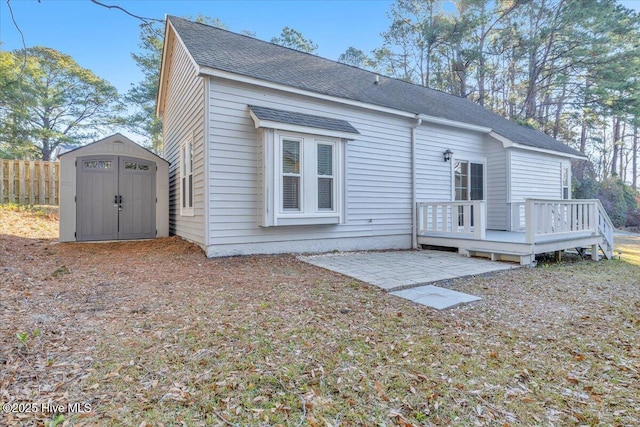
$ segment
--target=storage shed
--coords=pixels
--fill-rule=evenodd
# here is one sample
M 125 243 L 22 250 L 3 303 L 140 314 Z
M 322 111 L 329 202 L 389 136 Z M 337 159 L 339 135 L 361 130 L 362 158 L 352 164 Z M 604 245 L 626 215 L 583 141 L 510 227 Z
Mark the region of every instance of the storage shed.
M 142 239 L 168 236 L 169 231 L 168 162 L 118 133 L 108 137 L 65 153 L 60 156 L 60 231 L 59 238 L 60 242 Z

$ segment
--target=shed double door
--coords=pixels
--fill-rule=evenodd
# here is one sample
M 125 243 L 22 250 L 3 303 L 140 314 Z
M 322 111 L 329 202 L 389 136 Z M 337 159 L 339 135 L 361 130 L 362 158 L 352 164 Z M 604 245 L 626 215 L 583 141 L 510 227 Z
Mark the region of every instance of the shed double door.
M 156 234 L 155 218 L 156 208 L 155 180 L 156 176 L 156 162 L 141 159 L 119 156 L 88 156 L 77 158 L 76 240 L 81 241 L 116 240 L 154 238 Z

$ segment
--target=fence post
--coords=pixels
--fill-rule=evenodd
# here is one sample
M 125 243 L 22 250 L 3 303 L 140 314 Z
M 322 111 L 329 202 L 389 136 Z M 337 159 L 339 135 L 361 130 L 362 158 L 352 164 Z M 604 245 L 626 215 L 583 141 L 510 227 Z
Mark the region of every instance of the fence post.
M 9 198 L 8 202 L 10 203 L 14 203 L 16 202 L 15 197 L 15 163 L 12 159 L 8 163 L 8 180 L 9 194 Z
M 45 172 L 45 168 L 46 162 L 39 162 L 39 169 L 38 167 L 39 175 L 39 204 L 44 205 L 46 200 L 46 187 Z
M 58 195 L 58 189 L 56 185 L 60 176 L 59 170 L 58 163 L 51 162 L 49 165 L 51 168 L 51 194 L 49 197 L 50 202 L 53 206 L 59 204 Z

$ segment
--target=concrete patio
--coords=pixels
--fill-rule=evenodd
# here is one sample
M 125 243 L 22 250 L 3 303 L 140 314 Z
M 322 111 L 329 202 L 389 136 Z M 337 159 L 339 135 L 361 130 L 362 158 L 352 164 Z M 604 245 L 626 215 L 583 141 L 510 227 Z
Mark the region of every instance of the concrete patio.
M 453 252 L 429 250 L 415 251 L 352 252 L 324 254 L 298 257 L 302 261 L 346 275 L 379 287 L 394 295 L 411 300 L 417 303 L 440 309 L 449 308 L 480 299 L 480 298 L 427 284 L 454 278 L 477 275 L 516 268 L 519 264 L 491 261 L 486 259 L 465 257 Z

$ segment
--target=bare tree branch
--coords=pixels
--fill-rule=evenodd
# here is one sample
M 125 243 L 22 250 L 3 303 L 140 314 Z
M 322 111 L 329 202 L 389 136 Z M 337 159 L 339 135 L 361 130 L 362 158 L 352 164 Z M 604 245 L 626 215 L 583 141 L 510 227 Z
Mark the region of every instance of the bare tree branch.
M 21 29 L 16 20 L 14 14 L 11 4 L 10 0 L 5 0 L 10 13 L 11 19 L 16 29 L 20 35 L 22 43 L 23 51 L 22 63 L 20 67 L 20 72 L 17 81 L 18 85 L 18 89 L 21 95 L 22 99 L 23 106 L 25 102 L 25 96 L 22 87 L 22 77 L 27 64 L 27 59 L 26 44 L 24 34 Z M 40 2 L 40 0 L 37 1 Z
M 91 0 L 91 2 L 97 5 L 110 9 L 116 9 L 121 11 L 130 16 L 140 20 L 145 24 L 149 25 L 153 22 L 163 22 L 163 20 L 155 18 L 148 18 L 137 15 L 130 12 L 118 5 L 109 5 L 97 0 Z

